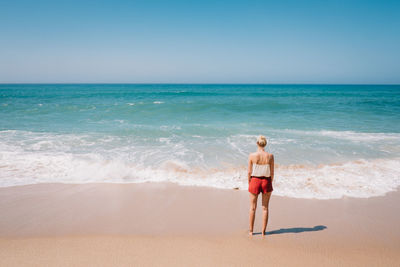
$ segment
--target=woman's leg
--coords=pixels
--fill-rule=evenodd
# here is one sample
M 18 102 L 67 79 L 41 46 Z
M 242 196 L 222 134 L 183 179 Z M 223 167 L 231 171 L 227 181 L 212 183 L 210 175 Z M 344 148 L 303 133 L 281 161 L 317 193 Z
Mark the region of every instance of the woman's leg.
M 258 195 L 257 195 L 250 193 L 250 204 L 249 221 L 249 234 L 251 235 L 253 234 L 253 230 L 255 218 L 255 215 L 257 204 Z
M 262 235 L 265 235 L 266 231 L 267 224 L 268 224 L 269 206 L 269 202 L 272 192 L 268 192 L 270 193 L 262 194 L 262 199 L 263 217 L 263 222 Z

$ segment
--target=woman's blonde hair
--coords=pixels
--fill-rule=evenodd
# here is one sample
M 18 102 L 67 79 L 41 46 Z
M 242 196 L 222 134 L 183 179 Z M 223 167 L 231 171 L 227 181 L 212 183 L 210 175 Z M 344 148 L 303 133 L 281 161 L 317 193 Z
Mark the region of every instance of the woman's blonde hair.
M 267 145 L 267 141 L 265 136 L 261 135 L 260 135 L 257 140 L 257 145 L 259 145 L 261 147 L 265 147 Z

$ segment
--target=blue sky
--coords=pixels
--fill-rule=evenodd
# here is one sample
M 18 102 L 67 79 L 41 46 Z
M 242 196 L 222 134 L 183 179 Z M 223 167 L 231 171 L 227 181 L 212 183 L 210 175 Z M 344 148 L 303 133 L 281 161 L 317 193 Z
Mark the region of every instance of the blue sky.
M 400 1 L 209 1 L 100 1 L 6 1 L 0 0 L 0 82 L 86 82 L 183 83 L 400 83 Z

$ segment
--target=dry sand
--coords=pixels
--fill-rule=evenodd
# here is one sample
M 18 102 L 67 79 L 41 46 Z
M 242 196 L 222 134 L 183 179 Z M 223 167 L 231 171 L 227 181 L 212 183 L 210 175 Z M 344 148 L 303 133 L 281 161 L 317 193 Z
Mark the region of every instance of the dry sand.
M 309 200 L 272 196 L 270 204 L 270 220 L 265 238 L 258 234 L 250 238 L 246 233 L 248 226 L 248 193 L 243 191 L 225 190 L 197 187 L 185 187 L 164 183 L 145 184 L 88 184 L 80 185 L 58 184 L 44 184 L 4 188 L 0 188 L 0 266 L 185 266 L 396 266 L 400 266 L 400 235 L 399 192 L 391 193 L 386 196 L 367 199 Z M 261 228 L 261 217 L 258 209 L 255 230 L 256 234 Z

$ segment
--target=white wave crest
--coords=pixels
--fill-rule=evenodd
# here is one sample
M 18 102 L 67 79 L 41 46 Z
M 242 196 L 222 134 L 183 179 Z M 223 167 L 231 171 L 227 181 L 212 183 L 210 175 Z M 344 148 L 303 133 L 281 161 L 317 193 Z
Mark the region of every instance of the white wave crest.
M 0 187 L 40 183 L 80 183 L 99 182 L 122 183 L 171 182 L 183 185 L 205 186 L 228 189 L 237 188 L 247 191 L 247 180 L 245 166 L 239 167 L 227 166 L 211 169 L 194 169 L 184 162 L 177 160 L 166 160 L 157 167 L 153 166 L 145 166 L 120 159 L 106 159 L 98 154 L 45 153 L 25 152 L 2 152 L 0 156 Z M 312 198 L 325 199 L 340 198 L 346 196 L 363 198 L 383 195 L 388 192 L 393 191 L 400 185 L 400 159 L 378 159 L 374 160 L 361 160 L 343 163 L 317 166 L 297 165 L 277 165 L 274 182 L 275 194 L 282 196 L 301 198 Z
M 121 183 L 170 182 L 186 185 L 205 186 L 228 189 L 237 188 L 247 191 L 247 178 L 245 162 L 248 154 L 254 147 L 256 135 L 235 135 L 219 138 L 200 136 L 196 138 L 183 139 L 176 135 L 155 138 L 150 138 L 147 144 L 144 139 L 135 139 L 109 135 L 40 133 L 8 130 L 0 132 L 0 187 L 40 183 L 81 183 L 100 182 Z M 345 158 L 341 154 L 328 156 L 329 161 L 308 162 L 309 158 L 302 160 L 308 164 L 279 164 L 285 162 L 278 156 L 296 152 L 296 146 L 292 149 L 283 151 L 276 149 L 276 176 L 274 182 L 274 194 L 289 197 L 326 199 L 346 197 L 370 197 L 383 195 L 398 188 L 400 184 L 400 158 L 393 152 L 389 157 L 379 158 L 355 157 L 359 160 Z M 285 144 L 293 145 L 291 137 L 280 136 L 270 138 L 272 144 L 281 143 L 278 148 L 284 148 Z M 305 155 L 309 156 L 318 152 L 307 147 L 294 155 L 297 159 Z M 328 155 L 330 151 L 322 145 L 322 151 L 318 156 Z M 393 151 L 399 148 L 398 143 L 387 145 Z M 162 131 L 168 131 L 171 127 L 163 126 Z M 334 158 L 338 164 L 330 164 Z
M 343 131 L 322 130 L 318 131 L 306 131 L 287 129 L 285 130 L 273 130 L 273 132 L 279 132 L 290 133 L 298 135 L 327 137 L 346 140 L 359 142 L 360 141 L 369 141 L 373 142 L 394 140 L 392 141 L 400 141 L 400 133 L 369 133 L 365 132 Z

